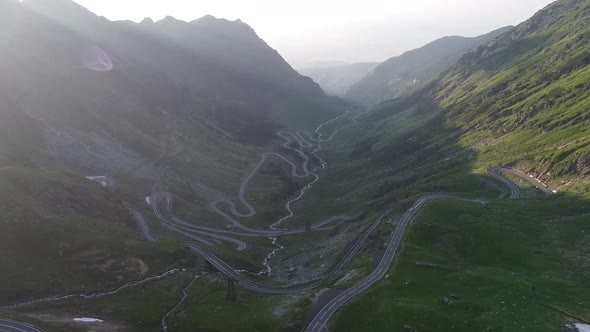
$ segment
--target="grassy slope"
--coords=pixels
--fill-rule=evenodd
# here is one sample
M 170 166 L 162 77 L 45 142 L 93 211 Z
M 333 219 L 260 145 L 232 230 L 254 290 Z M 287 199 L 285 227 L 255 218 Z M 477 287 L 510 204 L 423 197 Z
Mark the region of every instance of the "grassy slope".
M 588 93 L 588 2 L 571 0 L 558 2 L 489 46 L 463 58 L 459 64 L 438 81 L 414 95 L 379 105 L 369 115 L 360 118 L 360 125 L 348 130 L 332 144 L 328 160 L 335 167 L 324 180 L 345 185 L 339 191 L 374 210 L 393 207 L 395 211 L 403 211 L 418 193 L 437 191 L 460 193 L 474 197 L 498 197 L 497 189 L 485 174 L 485 168 L 494 165 L 514 165 L 537 174 L 551 185 L 567 192 L 567 196 L 539 202 L 536 192 L 527 191 L 528 200 L 512 203 L 493 202 L 492 209 L 474 213 L 469 205 L 454 203 L 432 205 L 423 215 L 430 216 L 427 224 L 420 223 L 411 231 L 409 242 L 391 279 L 358 300 L 341 314 L 335 324 L 338 331 L 402 329 L 406 322 L 420 330 L 454 329 L 475 330 L 511 330 L 516 318 L 501 313 L 503 306 L 491 292 L 525 285 L 511 274 L 515 271 L 529 275 L 541 271 L 552 275 L 546 290 L 551 298 L 543 304 L 554 305 L 588 320 L 588 313 L 578 304 L 588 291 L 584 274 L 575 265 L 584 266 L 586 215 L 561 220 L 555 216 L 580 214 L 588 201 L 587 161 Z M 519 314 L 532 319 L 522 324 L 530 329 L 545 330 L 558 329 L 565 320 L 564 315 L 536 304 Z M 440 306 L 439 300 L 464 287 L 471 302 L 450 307 Z M 435 244 L 445 239 L 432 237 L 439 230 L 459 239 L 449 245 L 450 252 L 443 256 Z M 415 262 L 433 258 L 443 265 L 452 265 L 452 272 L 415 266 Z M 404 279 L 421 279 L 423 288 L 403 288 Z M 476 269 L 456 265 L 470 259 L 475 262 Z M 561 249 L 534 253 L 539 247 L 548 248 L 552 246 Z M 513 293 L 503 295 L 519 307 Z M 517 270 L 512 260 L 523 263 Z M 499 259 L 486 253 L 503 254 Z
M 357 127 L 349 130 L 347 135 L 337 137 L 336 141 L 328 145 L 326 153 L 332 167 L 323 178 L 324 184 L 318 183 L 318 189 L 322 189 L 323 199 L 329 199 L 331 193 L 336 193 L 345 200 L 341 204 L 354 203 L 360 211 L 366 206 L 373 214 L 392 204 L 397 211 L 403 210 L 420 193 L 426 191 L 449 191 L 489 197 L 497 195 L 492 187 L 482 185 L 480 177 L 472 174 L 472 169 L 481 170 L 482 166 L 495 161 L 493 157 L 486 157 L 486 153 L 493 153 L 494 149 L 483 150 L 476 142 L 491 142 L 492 132 L 468 127 L 473 123 L 468 116 L 458 118 L 468 112 L 454 114 L 452 110 L 459 110 L 463 99 L 453 101 L 452 94 L 444 94 L 444 89 L 436 90 L 438 99 L 433 100 L 431 90 L 426 89 L 420 94 L 384 105 Z M 520 161 L 518 155 L 501 154 L 501 163 Z M 437 302 L 438 298 L 424 298 L 416 300 L 419 305 L 433 305 L 429 301 Z M 481 259 L 481 266 L 498 267 L 484 255 Z M 503 241 L 505 233 L 489 234 L 493 241 Z M 464 260 L 459 255 L 446 257 L 449 262 Z M 480 114 L 482 110 L 474 107 L 480 104 L 469 104 L 476 112 L 470 114 Z M 217 327 L 230 326 L 232 322 L 217 322 Z M 467 216 L 472 212 L 468 206 L 461 206 Z M 365 320 L 383 320 L 384 316 L 378 315 Z M 426 244 L 420 244 L 429 248 L 428 256 L 437 254 Z M 460 80 L 449 74 L 448 81 Z M 516 149 L 517 144 L 513 142 L 509 149 Z M 463 313 L 459 313 L 453 319 L 462 318 Z M 408 273 L 419 275 L 421 271 L 412 271 Z M 479 74 L 474 74 L 467 79 L 475 79 Z M 570 260 L 561 256 L 551 256 L 559 259 Z M 578 229 L 574 227 L 571 233 L 576 234 Z M 565 135 L 564 141 L 568 141 L 570 136 Z M 552 239 L 541 239 L 546 243 Z M 575 284 L 572 289 L 578 288 L 579 284 Z M 539 205 L 531 205 L 535 210 Z M 545 231 L 541 229 L 531 233 Z M 548 271 L 554 267 L 548 265 Z M 515 250 L 522 247 L 514 246 Z
M 486 44 L 513 27 L 505 27 L 477 37 L 466 38 L 457 36 L 445 37 L 434 41 L 420 48 L 409 51 L 401 55 L 388 59 L 350 87 L 345 96 L 347 98 L 363 105 L 372 105 L 415 92 L 434 80 L 443 72 L 455 64 L 462 55 L 481 45 Z
M 142 240 L 131 218 L 119 199 L 111 193 L 90 181 L 53 172 L 22 168 L 5 168 L 0 171 L 0 204 L 3 212 L 0 224 L 0 245 L 2 273 L 0 277 L 0 298 L 3 305 L 30 297 L 36 298 L 52 295 L 109 288 L 120 285 L 126 280 L 133 280 L 168 269 L 191 257 L 180 245 L 169 243 L 150 244 Z
M 137 70 L 123 66 L 105 75 L 81 71 L 71 72 L 72 63 L 79 59 L 61 56 L 63 50 L 77 52 L 81 38 L 74 32 L 19 9 L 9 13 L 17 35 L 22 35 L 7 56 L 9 65 L 0 66 L 6 77 L 13 77 L 10 88 L 1 94 L 5 100 L 0 110 L 0 165 L 14 165 L 15 169 L 0 169 L 0 205 L 3 213 L 0 219 L 0 264 L 3 273 L 0 277 L 0 305 L 51 295 L 109 289 L 184 263 L 193 263 L 194 258 L 179 245 L 171 242 L 150 244 L 143 241 L 123 206 L 122 200 L 144 208 L 148 221 L 155 225 L 154 219 L 145 208 L 144 197 L 153 189 L 171 191 L 178 199 L 178 213 L 190 220 L 222 226 L 227 224 L 209 208 L 208 203 L 216 197 L 205 190 L 193 190 L 190 184 L 199 183 L 235 198 L 242 180 L 258 162 L 262 153 L 276 148 L 283 140 L 268 141 L 277 129 L 260 122 L 243 123 L 243 108 L 257 109 L 261 105 L 219 101 L 215 92 L 215 102 L 199 100 L 164 75 L 154 71 L 154 67 L 141 61 L 153 54 L 135 43 L 131 36 L 106 42 L 101 31 L 92 31 L 93 39 L 119 57 L 129 51 L 128 58 L 138 66 Z M 272 120 L 285 126 L 313 130 L 318 124 L 343 112 L 346 105 L 340 99 L 319 97 L 302 102 L 300 96 L 287 98 L 277 94 L 264 105 L 272 114 Z M 268 205 L 271 218 L 259 219 L 257 226 L 267 226 L 270 220 L 285 213 L 282 203 L 295 195 L 292 179 L 284 176 L 285 172 L 262 175 L 263 186 L 257 183 L 248 192 L 263 216 Z M 99 156 L 93 159 L 65 144 L 58 156 L 48 156 L 46 130 L 41 123 L 26 116 L 25 112 L 42 114 L 53 127 L 66 129 L 77 145 L 85 145 Z M 239 254 L 225 246 L 217 251 L 235 266 L 258 270 L 270 244 L 268 239 L 247 239 L 255 247 Z M 219 124 L 226 121 L 232 129 L 242 129 L 255 136 L 265 136 L 266 145 L 245 144 L 219 131 Z M 86 175 L 100 175 L 108 172 L 118 183 L 118 192 L 113 194 L 82 178 Z M 129 317 L 148 317 L 155 322 L 161 311 L 149 311 L 154 301 L 120 309 Z M 43 52 L 24 52 L 43 55 L 32 59 L 19 56 L 19 49 L 36 50 L 41 45 L 51 45 Z M 120 161 L 109 153 L 112 148 L 130 158 Z M 169 59 L 192 59 L 181 51 L 179 56 Z M 148 271 L 143 271 L 139 260 L 148 265 Z M 96 137 L 113 139 L 114 145 Z M 37 90 L 45 92 L 31 95 L 27 92 Z M 155 231 L 161 238 L 163 234 L 156 225 Z M 245 84 L 256 85 L 257 81 L 251 80 Z M 173 60 L 173 67 L 182 67 Z M 225 96 L 238 97 L 228 92 Z
M 588 187 L 583 183 L 589 173 L 588 107 L 590 95 L 590 46 L 589 4 L 585 1 L 570 1 L 557 2 L 520 26 L 513 32 L 503 36 L 490 46 L 464 58 L 456 68 L 441 80 L 435 99 L 437 104 L 449 111 L 446 115 L 447 125 L 458 128 L 465 133 L 460 140 L 463 145 L 474 147 L 478 153 L 478 166 L 518 163 L 523 167 L 543 176 L 545 180 L 566 190 L 585 191 Z
M 516 165 L 531 172 L 558 189 L 582 194 L 588 190 L 588 102 L 590 88 L 587 83 L 590 69 L 587 65 L 589 53 L 587 39 L 590 34 L 588 20 L 589 6 L 586 1 L 567 0 L 558 2 L 490 45 L 464 57 L 457 66 L 438 81 L 410 96 L 377 105 L 370 114 L 359 119 L 359 125 L 343 132 L 329 147 L 327 155 L 332 168 L 323 179 L 342 185 L 340 191 L 361 205 L 365 202 L 379 208 L 425 191 L 450 191 L 482 196 L 493 195 L 472 172 L 483 174 L 486 167 L 493 165 Z
M 590 293 L 587 255 L 589 251 L 586 233 L 590 227 L 587 217 L 561 217 L 573 204 L 580 204 L 569 198 L 563 197 L 556 199 L 512 202 L 496 201 L 486 208 L 479 205 L 446 201 L 434 202 L 416 218 L 415 224 L 407 235 L 403 251 L 391 271 L 391 276 L 357 299 L 339 313 L 334 324 L 334 331 L 387 330 L 402 330 L 404 325 L 410 325 L 420 331 L 508 331 L 519 330 L 552 331 L 561 330 L 568 319 L 555 308 L 587 320 L 590 315 L 585 302 Z M 459 297 L 452 304 L 443 304 L 440 300 L 454 296 Z
M 438 81 L 414 95 L 378 105 L 371 115 L 361 119 L 361 124 L 337 141 L 340 152 L 334 156 L 344 170 L 363 180 L 365 189 L 379 187 L 387 199 L 393 196 L 390 189 L 417 183 L 420 190 L 450 189 L 457 185 L 436 183 L 472 168 L 482 173 L 490 165 L 516 165 L 538 175 L 545 181 L 562 190 L 584 192 L 588 190 L 588 102 L 590 95 L 589 77 L 588 20 L 589 5 L 584 1 L 571 1 L 558 2 L 487 47 L 464 57 L 458 65 Z
M 277 331 L 283 327 L 292 326 L 293 321 L 299 321 L 304 311 L 300 309 L 301 302 L 298 296 L 267 296 L 254 293 L 237 288 L 237 302 L 226 301 L 226 279 L 216 273 L 209 273 L 200 276 L 189 290 L 189 297 L 167 320 L 170 330 L 175 331 Z M 28 315 L 48 314 L 58 317 L 69 316 L 98 317 L 109 323 L 115 323 L 126 331 L 161 331 L 161 319 L 180 299 L 182 290 L 189 284 L 196 273 L 203 274 L 203 271 L 188 270 L 169 278 L 126 290 L 118 294 L 102 298 L 86 300 L 69 300 L 50 305 L 42 304 L 26 308 L 20 313 Z M 299 330 L 293 327 L 292 331 Z

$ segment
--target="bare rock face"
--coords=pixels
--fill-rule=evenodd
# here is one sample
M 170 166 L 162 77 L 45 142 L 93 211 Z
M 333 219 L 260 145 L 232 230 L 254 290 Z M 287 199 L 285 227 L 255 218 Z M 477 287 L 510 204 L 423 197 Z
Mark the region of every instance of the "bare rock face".
M 578 158 L 576 165 L 576 169 L 579 174 L 584 176 L 589 175 L 590 175 L 590 153 Z

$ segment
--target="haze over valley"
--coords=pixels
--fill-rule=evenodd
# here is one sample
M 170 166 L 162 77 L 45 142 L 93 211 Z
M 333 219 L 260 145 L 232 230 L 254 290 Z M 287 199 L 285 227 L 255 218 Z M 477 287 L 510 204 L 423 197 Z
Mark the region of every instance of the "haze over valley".
M 369 1 L 365 3 L 313 2 L 287 3 L 207 1 L 198 4 L 180 1 L 0 0 L 0 297 L 0 332 L 81 331 L 586 331 L 590 328 L 590 260 L 590 4 L 589 0 L 463 1 Z

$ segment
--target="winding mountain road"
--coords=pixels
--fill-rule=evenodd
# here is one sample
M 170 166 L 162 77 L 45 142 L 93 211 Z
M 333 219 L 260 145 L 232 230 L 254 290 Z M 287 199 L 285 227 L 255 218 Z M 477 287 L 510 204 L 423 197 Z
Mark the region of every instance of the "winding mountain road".
M 449 198 L 472 202 L 485 203 L 480 200 L 474 200 L 462 198 L 450 195 L 434 194 L 427 195 L 419 199 L 401 218 L 398 223 L 383 257 L 377 267 L 369 276 L 340 294 L 323 307 L 310 323 L 305 330 L 307 332 L 317 332 L 321 331 L 333 315 L 337 311 L 349 301 L 369 288 L 374 284 L 385 276 L 399 248 L 406 229 L 420 209 L 430 201 L 441 198 Z
M 510 194 L 510 199 L 516 199 L 520 198 L 520 188 L 514 183 L 505 177 L 500 173 L 500 169 L 496 168 L 489 168 L 487 171 L 489 174 L 509 187 L 511 195 Z
M 235 230 L 222 229 L 209 226 L 198 225 L 197 223 L 186 222 L 175 215 L 173 211 L 173 198 L 171 194 L 166 192 L 155 192 L 150 197 L 150 204 L 156 215 L 164 219 L 169 223 L 176 224 L 181 230 L 196 232 L 209 232 L 247 237 L 273 237 L 293 235 L 304 234 L 306 229 L 280 230 L 259 230 L 250 228 L 246 226 L 238 227 L 239 231 Z M 313 225 L 311 229 L 321 231 L 328 231 L 333 228 L 327 228 L 327 226 L 337 221 L 347 221 L 353 219 L 348 216 L 341 215 L 334 216 Z M 160 205 L 163 201 L 168 218 L 160 209 Z
M 142 213 L 137 209 L 127 204 L 127 208 L 138 225 L 145 239 L 150 242 L 156 242 L 157 240 L 156 236 L 152 233 L 150 228 Z
M 29 324 L 0 318 L 0 332 L 43 332 L 43 330 L 39 328 Z
M 527 174 L 519 170 L 511 168 L 501 168 L 498 170 L 505 172 L 515 175 L 524 179 L 532 184 L 547 195 L 551 195 L 555 193 L 554 191 L 550 189 L 547 185 L 538 179 L 531 175 L 527 175 Z
M 210 207 L 239 231 L 220 229 L 187 222 L 174 215 L 172 205 L 172 194 L 164 192 L 155 192 L 150 195 L 148 202 L 151 206 L 156 216 L 161 222 L 163 226 L 188 238 L 206 245 L 213 245 L 213 242 L 221 241 L 234 243 L 238 251 L 246 249 L 248 245 L 243 241 L 230 236 L 262 236 L 271 238 L 276 244 L 276 238 L 280 236 L 301 234 L 306 233 L 305 229 L 290 230 L 277 228 L 282 223 L 295 215 L 290 206 L 301 199 L 305 194 L 319 180 L 319 176 L 315 170 L 309 171 L 309 155 L 302 149 L 316 147 L 312 153 L 321 163 L 323 168 L 326 164 L 316 155 L 320 148 L 320 142 L 330 141 L 339 130 L 354 124 L 358 116 L 353 119 L 353 123 L 337 129 L 328 139 L 323 139 L 320 130 L 326 125 L 334 122 L 349 114 L 349 109 L 345 113 L 320 125 L 316 130 L 318 138 L 314 139 L 309 133 L 305 132 L 308 138 L 318 144 L 311 143 L 303 136 L 302 131 L 293 133 L 285 131 L 276 134 L 284 139 L 283 148 L 293 151 L 303 160 L 300 167 L 284 155 L 274 152 L 264 153 L 260 161 L 241 183 L 238 195 L 238 199 L 247 211 L 241 212 L 233 201 L 229 199 L 218 200 L 210 203 Z M 239 222 L 236 218 L 248 218 L 256 215 L 256 210 L 245 198 L 247 186 L 259 172 L 261 168 L 271 157 L 280 159 L 291 167 L 291 176 L 298 178 L 313 176 L 315 178 L 301 189 L 299 195 L 285 204 L 288 214 L 272 224 L 269 230 L 259 230 L 251 228 Z M 338 216 L 331 217 L 312 226 L 312 230 L 331 230 L 324 227 L 335 221 L 352 220 L 351 216 Z M 156 238 L 146 230 L 146 223 L 138 210 L 133 210 L 132 214 L 140 227 L 145 238 L 151 241 Z M 221 205 L 228 205 L 231 215 L 220 208 Z M 165 214 L 160 208 L 160 204 L 163 200 L 166 207 Z M 292 142 L 297 142 L 299 148 L 293 147 Z M 278 250 L 274 250 L 268 255 L 272 256 Z
M 284 287 L 279 287 L 263 285 L 256 282 L 243 275 L 224 261 L 211 252 L 193 243 L 184 243 L 188 248 L 197 254 L 202 256 L 222 273 L 228 277 L 238 282 L 240 287 L 257 292 L 268 294 L 276 294 L 285 295 L 296 294 L 313 288 L 319 284 L 324 280 L 335 273 L 355 256 L 366 241 L 370 234 L 375 230 L 385 217 L 385 212 L 376 219 L 374 223 L 361 234 L 341 257 L 338 262 L 331 267 L 321 278 L 299 285 Z
M 201 236 L 195 235 L 195 233 L 199 233 L 187 227 L 176 225 L 165 216 L 160 209 L 157 202 L 165 196 L 165 193 L 153 193 L 150 197 L 150 204 L 156 217 L 158 218 L 163 226 L 172 231 L 182 235 L 190 239 L 201 243 L 207 245 L 212 246 L 216 243 L 219 244 L 220 242 L 216 241 L 215 243 Z
M 304 178 L 310 176 L 310 173 L 308 168 L 309 160 L 308 156 L 302 150 L 294 148 L 290 146 L 293 141 L 291 138 L 295 138 L 300 144 L 301 140 L 296 136 L 289 132 L 280 132 L 276 134 L 285 139 L 285 143 L 283 144 L 283 148 L 295 151 L 303 160 L 302 169 L 300 173 L 296 164 L 283 155 L 274 152 L 264 153 L 260 161 L 244 180 L 240 186 L 238 197 L 239 200 L 245 208 L 249 211 L 245 213 L 239 212 L 233 200 L 221 200 L 215 201 L 210 204 L 211 208 L 224 217 L 228 221 L 238 227 L 242 226 L 239 222 L 225 214 L 219 209 L 219 205 L 224 204 L 229 205 L 231 213 L 236 217 L 245 218 L 251 217 L 256 215 L 256 209 L 245 199 L 245 193 L 248 185 L 254 176 L 258 174 L 261 167 L 265 164 L 269 157 L 276 157 L 282 160 L 291 166 L 291 176 L 298 178 Z
M 331 141 L 339 131 L 357 123 L 356 119 L 364 113 L 351 118 L 353 123 L 337 129 L 326 139 L 322 138 L 321 128 L 347 116 L 348 112 L 319 126 L 316 130 L 319 138 L 314 139 L 309 132 L 299 131 L 295 133 L 279 132 L 278 135 L 285 139 L 284 148 L 294 151 L 304 160 L 300 168 L 285 156 L 277 153 L 264 153 L 260 161 L 244 180 L 240 187 L 238 198 L 247 211 L 242 213 L 231 200 L 221 200 L 210 203 L 213 209 L 241 231 L 236 231 L 198 225 L 184 221 L 174 215 L 172 197 L 171 193 L 159 192 L 151 193 L 150 204 L 156 216 L 166 228 L 181 234 L 204 245 L 210 246 L 221 241 L 234 243 L 238 251 L 246 249 L 248 245 L 243 241 L 228 235 L 248 237 L 263 236 L 268 238 L 305 233 L 304 229 L 290 230 L 279 229 L 259 230 L 250 228 L 237 221 L 234 217 L 247 218 L 256 215 L 256 210 L 245 198 L 246 187 L 269 157 L 277 157 L 291 166 L 291 176 L 299 178 L 315 175 L 315 180 L 309 183 L 301 192 L 301 196 L 285 205 L 291 214 L 272 225 L 277 226 L 285 219 L 294 216 L 288 204 L 301 198 L 319 178 L 316 172 L 308 169 L 310 157 L 302 150 L 290 146 L 295 140 L 301 148 L 317 148 L 312 153 L 325 169 L 326 163 L 316 154 L 321 148 L 321 143 Z M 389 269 L 401 244 L 404 234 L 420 209 L 433 200 L 445 198 L 485 204 L 482 200 L 470 199 L 444 194 L 427 194 L 416 201 L 412 207 L 403 214 L 391 236 L 388 246 L 378 265 L 370 275 L 334 298 L 321 309 L 306 328 L 306 332 L 315 332 L 323 330 L 336 312 L 352 299 L 365 291 L 384 277 Z M 353 258 L 366 242 L 369 236 L 382 222 L 389 211 L 386 211 L 352 243 L 336 264 L 332 267 L 320 278 L 300 285 L 281 287 L 262 285 L 246 277 L 210 251 L 194 243 L 184 244 L 193 252 L 202 256 L 222 273 L 239 283 L 243 288 L 262 293 L 288 295 L 310 290 L 335 273 Z M 554 193 L 540 181 L 519 171 L 506 168 L 489 168 L 488 173 L 510 188 L 510 199 L 519 199 L 520 191 L 517 185 L 503 176 L 500 171 L 512 173 L 532 183 L 548 195 Z M 31 325 L 8 320 L 0 319 L 0 332 L 42 332 L 42 330 Z M 158 241 L 139 209 L 128 206 L 129 211 L 139 227 L 147 241 Z M 351 220 L 348 216 L 334 216 L 314 225 L 313 230 L 330 230 L 326 226 L 338 220 Z M 91 177 L 90 179 L 110 188 L 115 188 L 115 183 L 105 183 L 105 177 Z M 228 205 L 233 217 L 218 208 L 223 204 Z M 160 210 L 160 203 L 164 203 L 165 211 Z M 183 292 L 185 297 L 188 286 Z
M 354 125 L 359 122 L 355 120 L 365 112 L 359 114 L 351 119 L 352 123 L 336 129 L 326 140 L 321 132 L 322 128 L 343 118 L 349 114 L 351 110 L 347 110 L 346 112 L 338 116 L 319 125 L 315 131 L 317 138 L 312 137 L 310 133 L 306 131 L 298 131 L 294 133 L 285 131 L 278 132 L 277 135 L 284 139 L 283 148 L 293 151 L 300 156 L 303 161 L 300 172 L 296 164 L 286 157 L 278 153 L 272 152 L 263 154 L 260 161 L 241 183 L 238 196 L 238 199 L 241 203 L 248 211 L 244 213 L 239 211 L 235 203 L 231 199 L 223 200 L 218 200 L 210 203 L 210 207 L 219 214 L 227 221 L 237 227 L 247 231 L 252 231 L 234 218 L 248 218 L 256 215 L 256 209 L 246 200 L 245 195 L 247 187 L 254 176 L 258 174 L 261 167 L 265 164 L 269 157 L 275 157 L 280 159 L 287 163 L 291 168 L 291 176 L 298 178 L 314 177 L 314 179 L 304 187 L 296 198 L 286 203 L 285 206 L 289 214 L 271 225 L 271 229 L 276 229 L 280 224 L 294 215 L 291 209 L 291 204 L 301 199 L 307 191 L 311 189 L 315 183 L 319 180 L 319 175 L 315 170 L 309 171 L 309 158 L 303 149 L 308 148 L 316 148 L 311 154 L 320 161 L 322 168 L 325 168 L 326 164 L 317 154 L 321 147 L 321 142 L 326 142 L 331 141 L 340 130 Z M 223 204 L 228 205 L 232 215 L 231 216 L 219 208 Z M 299 149 L 291 146 L 293 142 L 297 142 Z M 314 142 L 317 144 L 310 143 L 310 141 Z
M 383 278 L 389 269 L 401 244 L 405 232 L 419 210 L 429 202 L 436 199 L 447 198 L 471 202 L 476 202 L 485 204 L 485 201 L 472 199 L 468 199 L 446 194 L 427 194 L 421 198 L 401 217 L 391 238 L 385 253 L 376 269 L 367 277 L 355 285 L 349 288 L 326 304 L 307 326 L 305 332 L 318 332 L 324 329 L 333 315 L 348 302 L 353 298 L 365 291 L 377 282 Z M 518 199 L 520 196 L 520 190 L 518 186 L 503 176 L 499 171 L 506 171 L 524 178 L 530 181 L 528 176 L 524 173 L 505 168 L 489 168 L 488 173 L 509 187 L 511 192 L 510 199 Z

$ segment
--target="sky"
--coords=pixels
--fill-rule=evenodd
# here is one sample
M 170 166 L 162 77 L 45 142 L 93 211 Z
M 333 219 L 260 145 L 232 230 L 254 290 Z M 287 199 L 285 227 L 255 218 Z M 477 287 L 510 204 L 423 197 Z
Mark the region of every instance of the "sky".
M 148 16 L 156 21 L 168 15 L 182 20 L 189 21 L 208 14 L 221 18 L 232 20 L 240 19 L 248 24 L 272 47 L 276 49 L 296 68 L 336 62 L 348 63 L 382 61 L 447 35 L 476 36 L 507 25 L 515 25 L 531 17 L 534 13 L 554 1 L 550 0 L 305 0 L 291 1 L 269 0 L 75 0 L 97 14 L 113 20 L 132 20 L 137 22 Z

